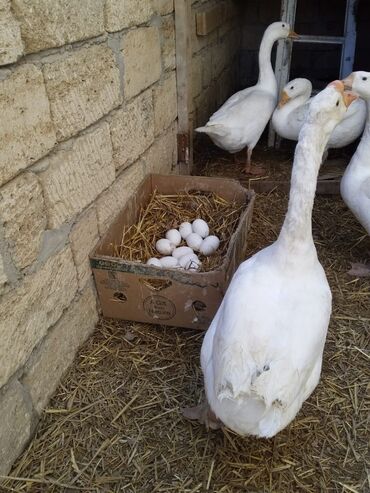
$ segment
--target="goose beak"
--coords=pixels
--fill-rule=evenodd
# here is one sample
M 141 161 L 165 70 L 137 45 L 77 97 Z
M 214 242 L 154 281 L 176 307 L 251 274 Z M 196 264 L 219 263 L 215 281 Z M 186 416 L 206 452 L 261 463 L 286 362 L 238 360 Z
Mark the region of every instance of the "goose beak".
M 345 91 L 343 97 L 345 106 L 348 108 L 352 102 L 358 99 L 358 95 L 352 92 Z
M 344 83 L 340 80 L 335 80 L 328 84 L 328 87 L 333 87 L 339 92 L 342 94 L 344 93 Z
M 288 35 L 288 38 L 295 39 L 299 39 L 299 35 L 295 32 L 292 30 L 291 30 Z
M 278 104 L 278 108 L 281 108 L 291 99 L 289 95 L 284 91 L 283 91 L 279 102 Z
M 354 80 L 354 76 L 353 73 L 352 73 L 344 79 L 342 81 L 345 87 L 345 89 L 347 89 L 351 90 L 353 85 Z

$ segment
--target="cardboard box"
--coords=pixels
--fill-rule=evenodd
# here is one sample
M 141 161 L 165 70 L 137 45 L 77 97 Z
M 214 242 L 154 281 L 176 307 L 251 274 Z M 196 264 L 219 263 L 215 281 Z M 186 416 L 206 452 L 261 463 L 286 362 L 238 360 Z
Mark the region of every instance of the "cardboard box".
M 244 189 L 236 180 L 193 176 L 149 175 L 141 184 L 135 196 L 128 202 L 90 256 L 90 260 L 104 317 L 183 327 L 207 329 L 218 308 L 233 274 L 238 266 L 244 259 L 248 233 L 251 222 L 255 195 L 253 191 Z M 184 191 L 198 191 L 215 192 L 228 201 L 235 200 L 245 206 L 236 229 L 230 240 L 227 252 L 220 268 L 209 272 L 189 272 L 171 269 L 160 269 L 147 265 L 110 256 L 112 243 L 119 243 L 124 226 L 130 226 L 137 221 L 141 208 L 147 204 L 154 190 L 164 194 L 172 194 Z

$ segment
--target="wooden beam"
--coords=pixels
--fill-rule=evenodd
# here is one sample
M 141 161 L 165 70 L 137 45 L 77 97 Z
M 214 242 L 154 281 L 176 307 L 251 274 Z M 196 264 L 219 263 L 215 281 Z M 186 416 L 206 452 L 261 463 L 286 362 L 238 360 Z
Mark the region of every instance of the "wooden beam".
M 175 0 L 175 25 L 176 47 L 176 65 L 177 87 L 178 127 L 178 144 L 179 158 L 178 162 L 180 174 L 191 174 L 193 162 L 192 129 L 192 108 L 193 104 L 192 97 L 192 83 L 191 79 L 192 57 L 192 45 L 191 47 L 192 31 L 191 2 L 187 0 Z
M 207 35 L 218 27 L 224 22 L 225 18 L 225 5 L 221 3 L 221 4 L 216 5 L 197 12 L 196 17 L 196 35 L 203 36 Z

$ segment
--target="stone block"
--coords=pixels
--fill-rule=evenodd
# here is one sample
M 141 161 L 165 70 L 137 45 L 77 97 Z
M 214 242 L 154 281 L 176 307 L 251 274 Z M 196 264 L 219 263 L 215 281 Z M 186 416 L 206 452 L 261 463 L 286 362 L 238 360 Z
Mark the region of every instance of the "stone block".
M 49 103 L 46 93 L 42 73 L 37 67 L 31 64 L 26 64 L 19 67 L 4 80 L 0 81 L 0 152 L 1 156 L 0 177 L 0 185 L 11 179 L 20 171 L 47 154 L 54 145 L 56 140 L 54 128 L 51 120 Z
M 153 0 L 154 6 L 154 11 L 160 15 L 165 15 L 173 12 L 174 10 L 174 0 Z
M 148 21 L 151 17 L 153 13 L 151 2 L 150 0 L 140 0 L 139 2 L 136 0 L 107 0 L 105 10 L 105 20 L 106 30 L 109 32 L 119 31 L 126 28 L 142 24 Z
M 0 435 L 0 474 L 4 476 L 8 474 L 14 461 L 23 450 L 31 435 L 32 429 L 33 414 L 32 407 L 22 385 L 16 379 L 4 389 L 0 396 L 0 414 L 1 418 Z
M 23 53 L 23 44 L 19 24 L 13 15 L 10 9 L 10 0 L 3 0 L 0 4 L 0 65 L 10 64 L 16 62 Z
M 117 178 L 113 185 L 99 197 L 96 203 L 98 223 L 99 232 L 102 236 L 113 221 L 115 217 L 122 209 L 129 199 L 136 191 L 144 176 L 143 162 L 139 160 L 123 171 Z
M 89 47 L 74 51 L 54 62 L 45 64 L 43 68 L 47 92 L 49 97 L 53 121 L 55 126 L 58 140 L 64 140 L 84 129 L 102 117 L 120 104 L 122 99 L 120 91 L 119 70 L 116 64 L 114 55 L 111 49 L 103 44 Z
M 36 411 L 40 413 L 47 404 L 58 385 L 63 375 L 74 360 L 77 350 L 93 331 L 98 319 L 95 294 L 90 283 L 82 293 L 68 308 L 55 326 L 51 328 L 38 348 L 34 352 L 27 363 L 24 377 L 22 381 L 29 392 Z
M 66 0 L 12 0 L 12 8 L 20 24 L 22 35 L 25 45 L 26 52 L 31 53 L 98 36 L 104 32 L 104 0 L 86 0 L 82 1 Z
M 0 253 L 0 295 L 1 295 L 7 282 L 8 282 L 8 277 L 5 271 L 4 260 L 2 255 Z
M 196 17 L 194 14 L 192 25 L 192 47 L 193 53 L 197 53 L 199 51 L 203 49 L 208 48 L 215 44 L 217 42 L 218 34 L 217 30 L 214 30 L 205 36 L 198 36 L 196 32 Z
M 163 66 L 165 70 L 173 70 L 176 66 L 176 58 L 175 35 L 175 25 L 173 15 L 163 17 L 162 22 L 161 31 L 161 46 L 162 54 Z
M 68 307 L 75 295 L 77 288 L 76 272 L 70 248 L 66 248 L 57 255 L 49 259 L 40 270 L 25 277 L 19 286 L 2 296 L 0 303 L 0 331 L 1 335 L 0 356 L 0 387 L 5 384 L 11 375 L 26 362 L 35 346 L 44 336 L 48 328 L 54 324 L 60 317 L 64 309 Z
M 161 52 L 159 34 L 157 27 L 149 27 L 145 28 L 141 28 L 129 31 L 122 39 L 122 52 L 124 60 L 124 85 L 125 97 L 128 99 L 136 95 L 155 82 L 160 78 L 161 72 Z
M 177 125 L 175 121 L 169 129 L 156 139 L 154 143 L 144 155 L 144 159 L 146 167 L 146 173 L 158 173 L 169 174 L 176 169 L 177 161 Z
M 154 110 L 155 132 L 156 136 L 162 133 L 177 117 L 177 96 L 176 73 L 173 71 L 168 77 L 156 85 L 153 91 L 154 101 Z
M 70 149 L 60 150 L 55 154 L 48 157 L 41 163 L 48 168 L 39 174 L 44 193 L 44 198 L 47 210 L 49 228 L 57 228 L 65 222 L 70 220 L 87 206 L 105 189 L 115 180 L 115 171 L 112 156 L 112 149 L 108 123 L 102 123 L 98 128 L 77 138 L 73 141 Z
M 197 35 L 201 35 L 203 36 L 207 35 L 221 25 L 225 19 L 225 4 L 222 2 L 205 8 L 196 13 L 196 29 Z
M 99 239 L 99 233 L 98 231 L 96 211 L 94 206 L 83 213 L 71 230 L 70 235 L 71 248 L 77 272 L 78 285 L 80 290 L 82 290 L 91 276 L 91 272 L 89 259 L 89 255 L 95 245 Z
M 113 150 L 113 156 L 116 169 L 120 169 L 128 166 L 136 160 L 152 143 L 154 139 L 154 117 L 152 95 L 152 90 L 147 90 L 130 101 L 123 109 L 117 110 L 110 120 L 110 127 Z
M 15 265 L 20 269 L 29 265 L 37 258 L 42 234 L 46 226 L 46 221 L 42 189 L 35 174 L 31 173 L 24 173 L 12 180 L 0 189 L 0 217 L 3 224 L 5 240 L 7 241 L 9 250 Z

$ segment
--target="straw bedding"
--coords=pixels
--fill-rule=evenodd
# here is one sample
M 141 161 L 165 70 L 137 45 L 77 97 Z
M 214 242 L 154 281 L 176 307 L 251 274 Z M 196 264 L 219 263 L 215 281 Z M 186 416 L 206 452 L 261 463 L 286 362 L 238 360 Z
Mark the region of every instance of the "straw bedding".
M 200 425 L 186 421 L 181 415 L 180 407 L 197 403 L 202 398 L 202 378 L 199 366 L 199 353 L 203 334 L 192 330 L 102 320 L 96 332 L 81 349 L 74 365 L 65 376 L 41 421 L 36 436 L 10 473 L 15 478 L 4 481 L 1 491 L 32 492 L 128 492 L 132 493 L 173 492 L 184 493 L 199 492 L 236 493 L 240 492 L 299 493 L 362 493 L 370 491 L 368 475 L 369 364 L 370 281 L 349 278 L 346 274 L 350 262 L 369 257 L 370 240 L 339 198 L 318 197 L 315 204 L 313 224 L 315 241 L 332 289 L 334 305 L 325 351 L 322 377 L 318 387 L 289 427 L 270 440 L 243 439 L 226 430 L 208 432 Z M 288 198 L 275 192 L 257 198 L 249 243 L 248 255 L 275 240 L 285 213 Z

